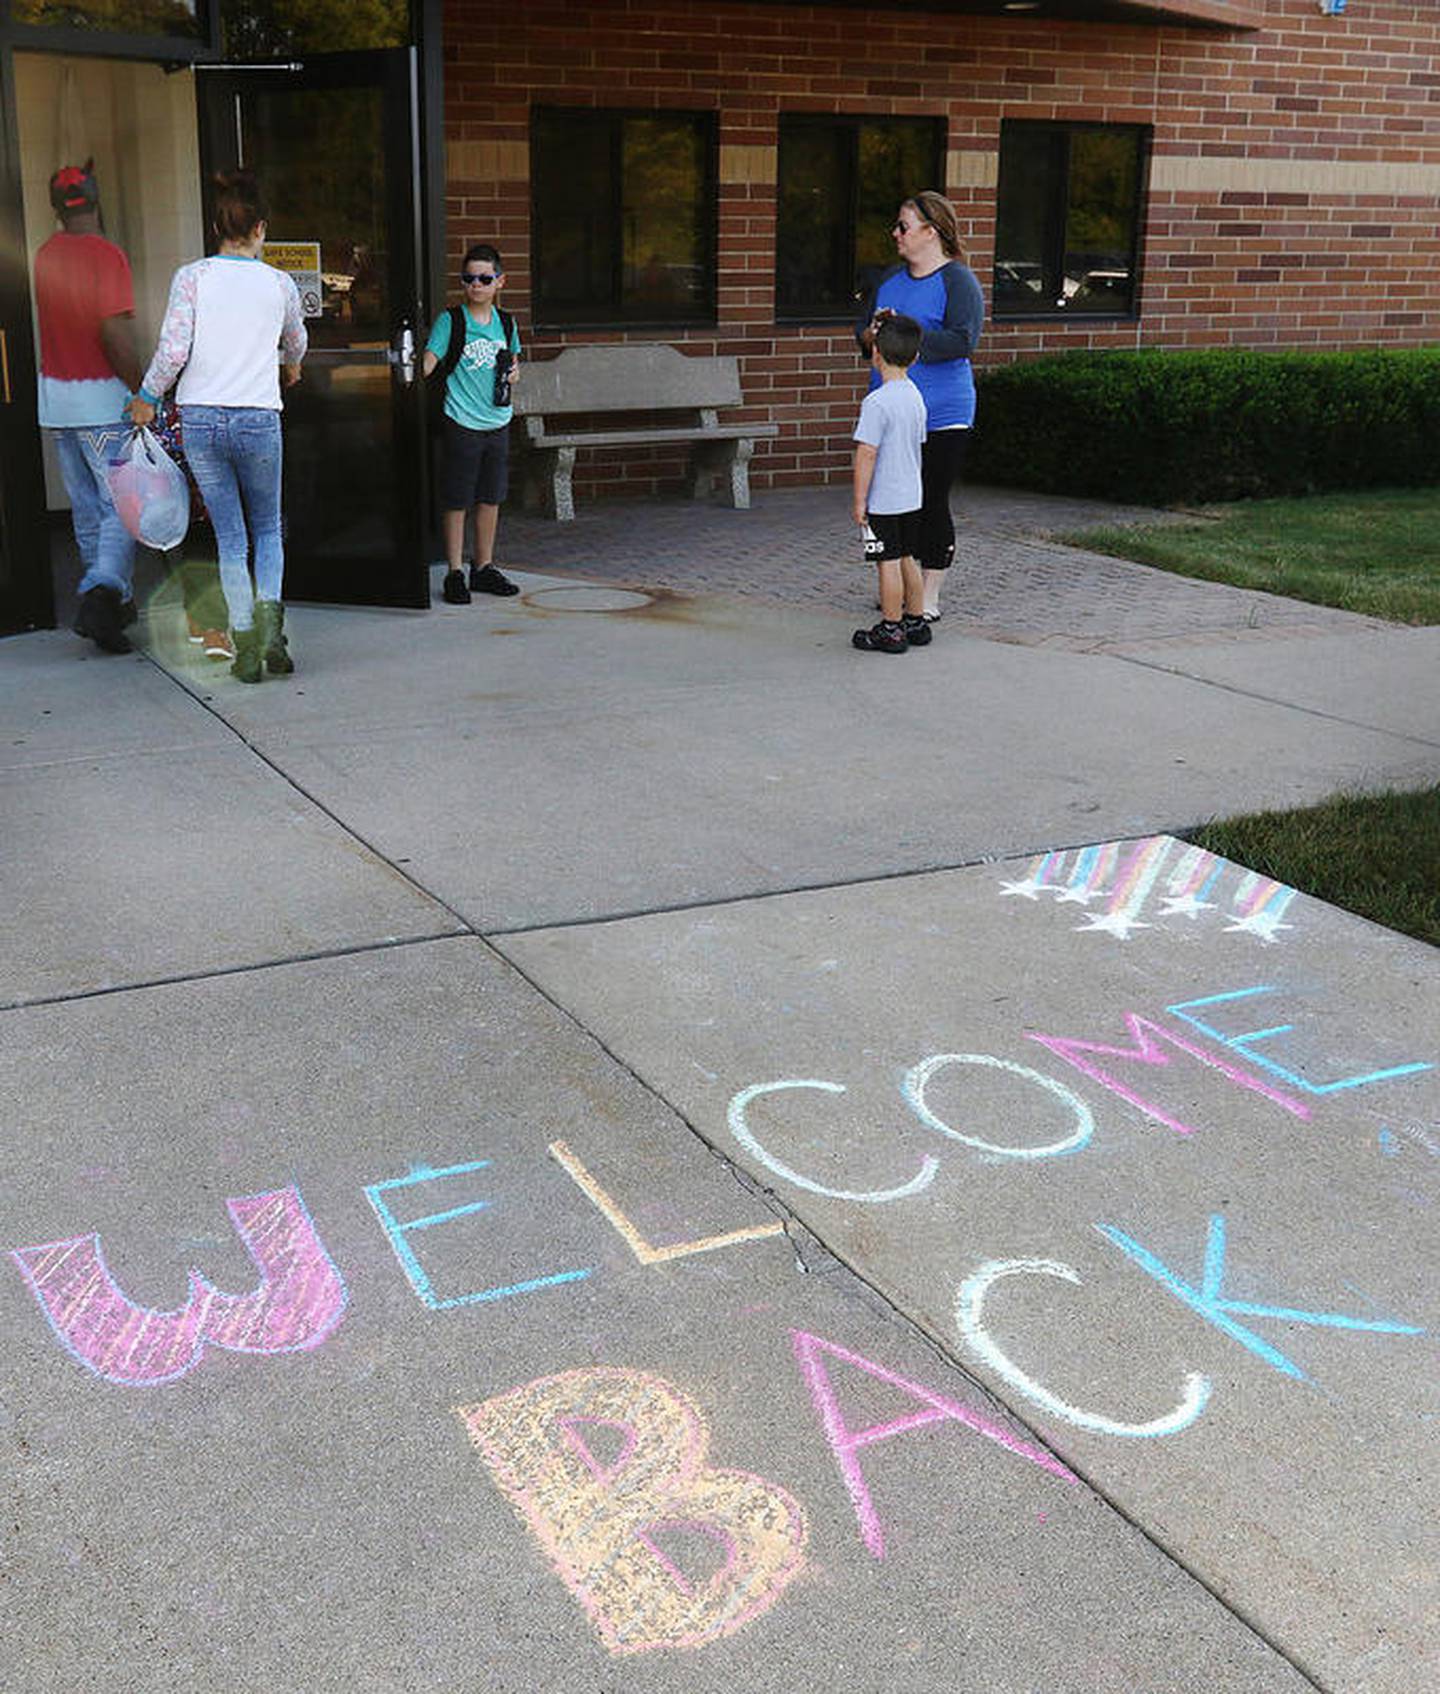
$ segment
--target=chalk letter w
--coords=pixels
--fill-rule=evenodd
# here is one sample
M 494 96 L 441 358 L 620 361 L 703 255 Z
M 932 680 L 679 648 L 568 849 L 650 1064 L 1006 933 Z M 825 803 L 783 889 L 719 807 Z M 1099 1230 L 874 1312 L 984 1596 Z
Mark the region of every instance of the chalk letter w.
M 294 1185 L 282 1189 L 226 1201 L 229 1216 L 261 1274 L 258 1286 L 242 1297 L 221 1292 L 198 1271 L 189 1271 L 189 1297 L 184 1307 L 168 1312 L 137 1306 L 118 1288 L 105 1263 L 98 1234 L 82 1235 L 11 1253 L 60 1341 L 75 1358 L 104 1379 L 121 1385 L 150 1386 L 174 1380 L 198 1365 L 208 1344 L 239 1352 L 268 1354 L 308 1349 L 318 1345 L 339 1323 L 348 1300 L 343 1281 L 324 1248 Z

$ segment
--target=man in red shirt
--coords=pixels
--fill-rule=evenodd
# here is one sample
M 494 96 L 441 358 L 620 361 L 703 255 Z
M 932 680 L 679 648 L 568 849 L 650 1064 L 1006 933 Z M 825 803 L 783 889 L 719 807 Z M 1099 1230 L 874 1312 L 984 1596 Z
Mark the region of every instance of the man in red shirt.
M 50 181 L 50 199 L 62 226 L 37 252 L 34 265 L 35 297 L 40 336 L 39 421 L 50 433 L 71 505 L 75 535 L 84 566 L 75 630 L 109 653 L 131 650 L 123 626 L 133 619 L 134 544 L 116 512 L 108 487 L 106 467 L 130 432 L 122 411 L 141 378 L 133 334 L 133 291 L 129 263 L 123 251 L 100 233 L 99 195 L 91 163 L 57 169 Z

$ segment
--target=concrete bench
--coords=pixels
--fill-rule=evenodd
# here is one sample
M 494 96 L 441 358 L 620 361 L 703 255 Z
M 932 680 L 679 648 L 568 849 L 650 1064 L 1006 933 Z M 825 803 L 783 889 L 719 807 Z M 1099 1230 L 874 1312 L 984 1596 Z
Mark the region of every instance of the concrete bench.
M 718 484 L 728 503 L 741 510 L 750 507 L 748 467 L 757 439 L 777 436 L 775 424 L 722 424 L 717 411 L 741 404 L 738 362 L 734 357 L 690 357 L 663 343 L 569 347 L 551 360 L 523 365 L 514 389 L 514 412 L 524 420 L 527 445 L 526 506 L 541 505 L 559 521 L 574 518 L 572 475 L 577 452 L 581 447 L 610 448 L 676 444 L 691 445 L 691 490 L 696 499 L 709 495 Z M 599 428 L 592 421 L 605 413 L 685 413 L 689 416 L 639 427 Z M 554 428 L 556 420 L 581 414 L 593 420 L 579 429 Z

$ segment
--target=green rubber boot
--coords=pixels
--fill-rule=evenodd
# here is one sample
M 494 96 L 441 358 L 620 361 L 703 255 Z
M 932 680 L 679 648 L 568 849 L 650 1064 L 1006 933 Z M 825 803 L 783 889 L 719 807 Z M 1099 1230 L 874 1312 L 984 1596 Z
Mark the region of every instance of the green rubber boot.
M 265 664 L 272 675 L 288 675 L 294 671 L 294 662 L 289 652 L 284 630 L 284 607 L 279 601 L 256 601 L 255 614 L 260 646 Z
M 263 677 L 259 627 L 248 630 L 235 630 L 233 634 L 236 656 L 230 668 L 232 676 L 244 683 L 259 683 Z

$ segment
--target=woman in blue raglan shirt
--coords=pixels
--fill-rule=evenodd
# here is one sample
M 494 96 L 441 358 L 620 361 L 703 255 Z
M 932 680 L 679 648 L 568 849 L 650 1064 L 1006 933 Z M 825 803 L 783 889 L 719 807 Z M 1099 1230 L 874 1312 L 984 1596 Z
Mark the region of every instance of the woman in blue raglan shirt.
M 900 262 L 883 274 L 868 300 L 855 336 L 868 359 L 872 324 L 877 313 L 896 312 L 915 318 L 924 330 L 918 360 L 908 373 L 926 401 L 927 438 L 923 451 L 922 554 L 927 622 L 938 619 L 939 586 L 954 557 L 955 533 L 949 505 L 949 492 L 961 468 L 975 413 L 975 387 L 969 358 L 979 340 L 984 312 L 982 288 L 964 260 L 954 208 L 941 193 L 927 189 L 902 202 L 893 231 Z

